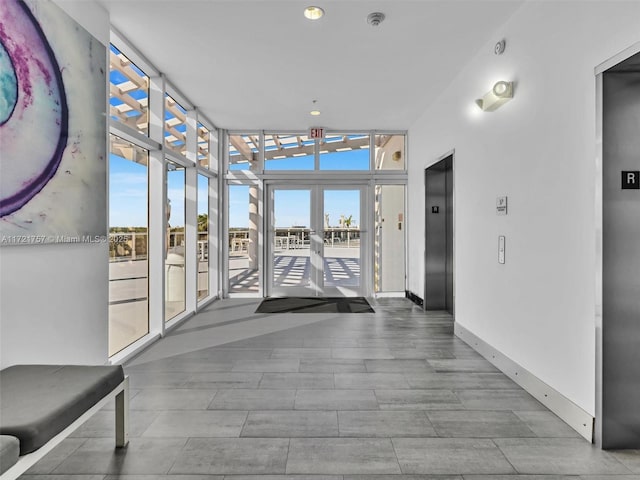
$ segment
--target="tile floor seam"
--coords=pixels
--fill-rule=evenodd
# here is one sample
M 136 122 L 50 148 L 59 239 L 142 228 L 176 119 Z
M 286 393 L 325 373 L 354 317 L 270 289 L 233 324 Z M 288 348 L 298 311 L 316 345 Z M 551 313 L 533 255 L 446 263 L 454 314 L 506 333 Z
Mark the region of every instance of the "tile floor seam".
M 218 409 L 212 408 L 211 408 L 220 390 L 215 390 L 215 391 L 207 407 L 206 406 L 206 410 L 216 410 Z
M 501 454 L 504 458 L 507 463 L 509 463 L 517 475 L 523 475 L 509 459 L 502 449 L 500 447 L 496 442 L 495 440 L 498 440 L 498 438 L 490 438 L 491 441 Z
M 164 475 L 170 475 L 171 470 L 172 470 L 176 463 L 179 459 L 179 455 L 176 455 L 175 459 L 172 462 L 170 466 Z M 184 443 L 181 448 L 181 452 L 183 452 L 187 445 L 189 441 L 192 437 L 188 437 L 184 439 Z
M 250 415 L 251 411 L 252 410 L 247 410 L 247 414 L 246 415 L 241 429 L 240 430 L 238 437 L 239 438 L 243 438 L 243 433 L 247 423 L 249 415 Z
M 403 469 L 399 459 L 398 456 L 395 443 L 393 440 L 393 438 L 389 438 L 396 461 L 398 465 L 398 469 L 400 470 L 400 474 L 403 475 L 405 475 L 405 473 Z
M 289 454 L 291 450 L 291 438 L 289 438 L 288 441 L 287 452 L 284 464 L 284 470 L 283 474 L 286 475 L 288 474 L 287 469 L 288 471 L 289 455 Z
M 428 415 L 427 410 L 420 410 L 423 414 L 428 424 L 433 430 L 435 434 L 435 437 L 440 437 L 440 435 L 435 426 L 431 420 Z
M 614 461 L 620 465 L 625 469 L 627 470 L 627 472 L 623 474 L 617 474 L 620 475 L 634 475 L 635 473 L 623 463 L 619 460 L 611 453 L 609 451 L 603 450 L 602 449 L 603 454 L 611 460 Z
M 377 406 L 377 410 L 382 411 L 381 407 L 380 406 L 380 402 L 378 398 L 378 396 L 376 392 L 376 389 L 371 389 L 371 390 L 373 393 L 374 397 L 376 401 Z
M 90 439 L 88 438 L 84 438 L 68 455 L 63 458 L 53 466 L 49 470 L 47 473 L 33 474 L 36 475 L 53 475 L 55 470 L 71 455 L 74 453 Z M 28 469 L 24 474 L 26 475 L 30 473 Z M 37 463 L 30 468 L 30 469 L 36 467 Z M 82 438 L 80 437 L 68 437 L 71 438 Z
M 258 389 L 262 388 L 261 387 L 262 382 L 264 378 L 264 372 L 262 372 L 260 378 L 256 387 Z

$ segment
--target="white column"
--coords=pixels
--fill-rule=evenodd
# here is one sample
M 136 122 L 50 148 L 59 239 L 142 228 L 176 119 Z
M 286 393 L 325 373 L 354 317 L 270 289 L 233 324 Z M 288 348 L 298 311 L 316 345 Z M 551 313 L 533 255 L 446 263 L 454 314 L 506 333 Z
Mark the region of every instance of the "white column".
M 149 112 L 149 130 L 150 138 L 161 145 L 160 150 L 149 151 L 149 158 L 148 173 L 149 179 L 149 224 L 148 237 L 149 301 L 149 324 L 150 332 L 164 334 L 165 305 L 164 301 L 165 289 L 165 275 L 164 262 L 166 251 L 166 192 L 164 146 L 164 98 L 165 86 L 164 77 L 150 77 Z
M 221 296 L 220 285 L 220 264 L 220 253 L 222 246 L 221 237 L 223 239 L 220 226 L 219 209 L 219 178 L 212 176 L 209 180 L 209 234 L 208 238 L 209 258 L 209 287 L 210 295 Z
M 220 159 L 220 174 L 218 177 L 218 207 L 220 214 L 221 224 L 218 229 L 219 235 L 219 247 L 218 251 L 219 257 L 219 272 L 218 276 L 221 295 L 225 298 L 229 292 L 229 243 L 228 239 L 229 221 L 229 186 L 224 177 L 228 170 L 228 153 L 229 135 L 226 130 L 221 133 L 221 141 L 219 145 Z
M 258 260 L 258 253 L 259 237 L 258 233 L 259 221 L 259 190 L 258 185 L 254 184 L 249 186 L 249 243 L 248 247 L 249 269 L 253 270 L 257 270 L 259 265 Z M 251 163 L 252 170 L 255 163 Z
M 248 248 L 249 266 L 249 270 L 258 270 L 260 263 L 259 253 L 261 224 L 261 220 L 262 216 L 260 210 L 261 197 L 262 195 L 260 185 L 252 183 L 249 187 L 249 244 Z M 263 140 L 263 135 L 260 133 L 260 147 L 257 154 L 250 163 L 250 171 L 257 174 L 262 173 L 263 167 L 263 162 L 261 157 Z
M 220 139 L 222 132 L 217 129 L 210 130 L 210 143 L 209 166 L 210 170 L 218 173 L 218 177 L 211 177 L 209 181 L 209 234 L 208 238 L 209 260 L 209 291 L 211 295 L 221 296 L 221 256 L 222 242 L 219 240 L 222 238 L 219 201 L 220 203 L 220 180 L 223 176 L 219 173 L 223 170 L 221 163 L 223 156 L 221 153 L 222 143 Z
M 198 273 L 197 238 L 197 128 L 197 110 L 191 110 L 186 112 L 186 157 L 192 164 L 185 169 L 185 251 L 186 297 L 185 308 L 187 312 L 192 312 L 196 310 L 197 296 L 197 277 Z

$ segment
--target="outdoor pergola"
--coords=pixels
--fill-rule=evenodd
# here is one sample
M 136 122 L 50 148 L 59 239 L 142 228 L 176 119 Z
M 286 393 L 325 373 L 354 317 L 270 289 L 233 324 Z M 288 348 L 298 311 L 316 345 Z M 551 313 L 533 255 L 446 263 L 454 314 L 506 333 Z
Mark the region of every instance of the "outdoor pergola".
M 111 102 L 110 107 L 110 114 L 112 118 L 117 118 L 119 122 L 146 135 L 148 131 L 148 103 L 150 79 L 125 56 L 112 47 L 110 53 L 110 58 L 112 70 L 110 85 Z M 187 115 L 185 109 L 169 95 L 165 95 L 165 129 L 164 137 L 166 146 L 180 155 L 186 155 L 186 125 Z M 206 161 L 209 154 L 209 130 L 201 124 L 198 124 L 198 161 Z
M 126 126 L 142 133 L 147 133 L 149 120 L 148 103 L 150 79 L 124 55 L 112 46 L 110 54 L 112 69 L 110 88 L 111 98 L 110 115 Z M 274 160 L 314 155 L 315 142 L 306 135 L 294 134 L 266 134 L 265 139 L 265 160 Z M 173 151 L 182 155 L 186 155 L 186 125 L 187 115 L 185 109 L 171 96 L 165 95 L 165 145 Z M 255 165 L 259 149 L 259 136 L 254 134 L 229 136 L 229 151 L 230 163 L 248 162 Z M 341 152 L 369 148 L 369 135 L 330 135 L 320 140 L 320 153 Z M 199 123 L 198 128 L 198 159 L 206 158 L 209 153 L 209 130 Z M 375 135 L 375 147 L 383 147 L 389 140 L 392 135 Z
M 315 142 L 306 135 L 280 134 L 265 134 L 265 160 L 273 160 L 314 155 L 315 147 Z M 256 162 L 259 149 L 259 135 L 229 135 L 230 147 L 229 151 L 230 163 L 245 162 Z M 324 138 L 319 140 L 321 154 L 370 148 L 369 135 L 335 135 L 329 134 Z M 389 140 L 392 135 L 376 135 L 375 140 L 375 147 L 383 147 Z M 238 158 L 234 162 L 233 157 Z

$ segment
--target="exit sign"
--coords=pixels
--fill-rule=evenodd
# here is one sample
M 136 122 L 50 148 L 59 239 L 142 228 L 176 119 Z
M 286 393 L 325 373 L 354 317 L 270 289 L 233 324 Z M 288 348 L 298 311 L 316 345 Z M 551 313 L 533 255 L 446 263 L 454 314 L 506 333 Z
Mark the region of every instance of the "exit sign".
M 320 127 L 311 127 L 309 131 L 309 138 L 314 139 L 319 139 L 324 138 L 324 128 Z

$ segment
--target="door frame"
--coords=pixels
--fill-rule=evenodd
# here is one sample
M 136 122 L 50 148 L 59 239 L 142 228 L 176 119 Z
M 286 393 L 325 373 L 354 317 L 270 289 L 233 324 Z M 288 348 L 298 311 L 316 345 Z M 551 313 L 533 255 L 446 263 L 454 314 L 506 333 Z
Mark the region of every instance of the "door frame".
M 265 214 L 263 219 L 265 236 L 264 247 L 264 297 L 283 295 L 290 296 L 361 296 L 369 294 L 370 286 L 368 279 L 371 270 L 369 256 L 372 239 L 370 238 L 368 201 L 370 182 L 354 181 L 347 183 L 338 183 L 331 181 L 272 180 L 265 182 Z M 273 282 L 273 258 L 275 247 L 273 235 L 274 229 L 272 223 L 274 215 L 274 190 L 310 190 L 310 223 L 309 227 L 314 237 L 310 239 L 310 260 L 312 268 L 311 288 L 301 287 L 274 287 Z M 360 267 L 360 281 L 358 287 L 324 287 L 324 192 L 337 190 L 358 190 L 360 194 L 360 253 L 359 257 Z
M 429 215 L 427 201 L 428 196 L 426 180 L 427 171 L 432 167 L 451 157 L 451 205 L 445 205 L 445 215 L 448 214 L 446 210 L 451 209 L 451 239 L 447 238 L 446 243 L 450 242 L 451 254 L 451 270 L 452 280 L 451 293 L 452 299 L 451 310 L 451 314 L 455 319 L 456 303 L 456 244 L 455 240 L 456 234 L 456 214 L 455 203 L 456 193 L 455 178 L 455 148 L 438 157 L 432 164 L 424 168 L 424 199 L 425 203 L 424 208 L 424 239 L 425 243 L 424 254 L 424 266 L 423 279 L 424 283 L 423 294 L 423 309 L 427 310 L 427 274 L 428 276 L 427 263 L 428 255 L 426 242 L 428 233 L 426 228 L 427 224 L 427 216 Z M 448 282 L 445 276 L 445 284 Z
M 604 237 L 604 207 L 603 190 L 604 168 L 603 136 L 604 118 L 604 101 L 603 76 L 606 71 L 633 56 L 640 53 L 640 42 L 637 42 L 601 63 L 594 68 L 596 103 L 596 128 L 595 141 L 596 145 L 595 180 L 595 235 L 596 257 L 594 312 L 595 344 L 595 355 L 596 359 L 595 372 L 595 416 L 594 423 L 591 427 L 593 441 L 598 448 L 602 448 L 606 442 L 603 438 L 603 424 L 605 411 L 603 407 L 605 366 L 603 332 L 607 325 L 607 320 L 603 315 L 604 257 L 603 241 Z

